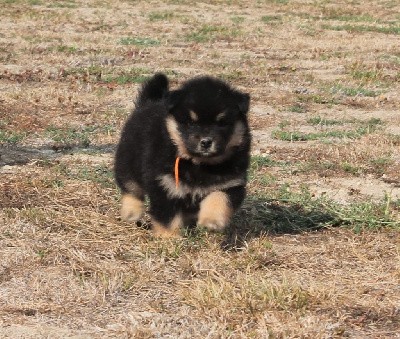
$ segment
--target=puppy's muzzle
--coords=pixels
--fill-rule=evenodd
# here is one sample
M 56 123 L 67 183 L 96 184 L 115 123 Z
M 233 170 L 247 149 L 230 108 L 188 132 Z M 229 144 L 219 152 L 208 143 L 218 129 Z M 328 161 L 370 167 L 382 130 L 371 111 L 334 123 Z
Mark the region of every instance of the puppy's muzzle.
M 201 139 L 200 142 L 199 141 L 201 151 L 205 152 L 210 151 L 213 145 L 213 139 L 209 137 L 205 137 Z

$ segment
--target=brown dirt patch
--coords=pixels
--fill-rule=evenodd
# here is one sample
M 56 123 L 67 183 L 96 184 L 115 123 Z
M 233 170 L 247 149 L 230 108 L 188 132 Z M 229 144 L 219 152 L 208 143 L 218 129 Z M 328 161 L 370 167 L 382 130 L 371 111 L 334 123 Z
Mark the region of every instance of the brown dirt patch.
M 399 248 L 398 218 L 399 214 L 400 126 L 400 58 L 398 46 L 400 6 L 395 2 L 287 1 L 250 2 L 238 1 L 113 1 L 14 1 L 0 1 L 0 259 L 0 337 L 11 338 L 142 338 L 163 337 L 192 338 L 266 338 L 397 338 L 400 331 Z M 376 209 L 384 214 L 383 220 L 367 215 L 363 225 L 353 230 L 332 223 L 323 230 L 276 230 L 276 225 L 264 225 L 263 232 L 250 229 L 234 235 L 228 248 L 226 236 L 202 232 L 171 242 L 151 238 L 146 217 L 137 226 L 124 223 L 119 220 L 119 196 L 112 178 L 112 155 L 123 123 L 131 108 L 140 82 L 158 70 L 169 74 L 173 86 L 194 75 L 209 74 L 220 76 L 253 96 L 249 117 L 254 136 L 253 151 L 257 161 L 249 185 L 249 196 L 254 204 L 243 209 L 243 224 L 266 213 L 275 215 L 274 223 L 309 218 L 311 226 L 315 214 L 295 196 L 306 188 L 312 199 L 322 196 L 344 204 L 341 211 L 383 201 Z M 353 218 L 361 220 L 368 213 L 366 208 Z M 383 227 L 389 219 L 391 227 Z M 379 227 L 370 229 L 368 223 Z

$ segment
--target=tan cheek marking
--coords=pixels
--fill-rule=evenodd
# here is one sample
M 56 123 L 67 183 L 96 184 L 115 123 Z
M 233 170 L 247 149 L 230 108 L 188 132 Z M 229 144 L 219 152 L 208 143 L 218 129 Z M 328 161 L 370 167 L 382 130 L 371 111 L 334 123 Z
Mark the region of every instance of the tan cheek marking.
M 169 225 L 165 225 L 159 222 L 154 219 L 152 219 L 152 227 L 153 235 L 157 237 L 164 238 L 180 238 L 180 230 L 183 224 L 183 219 L 180 213 L 177 213 Z
M 245 127 L 243 123 L 239 121 L 237 122 L 236 122 L 232 136 L 228 143 L 226 147 L 227 150 L 232 147 L 239 146 L 243 141 L 245 131 Z
M 141 217 L 144 211 L 144 206 L 143 201 L 137 198 L 130 194 L 123 194 L 122 197 L 121 204 L 122 202 L 121 211 L 121 218 L 125 221 L 129 222 L 133 222 L 139 220 Z
M 166 126 L 171 139 L 176 146 L 177 146 L 180 157 L 188 159 L 189 158 L 190 158 L 189 154 L 185 146 L 180 134 L 178 130 L 178 126 L 176 120 L 171 116 L 170 116 L 166 118 Z
M 221 191 L 217 191 L 210 194 L 202 201 L 200 205 L 200 209 L 198 217 L 198 224 L 207 228 L 211 230 L 218 231 L 222 231 L 229 223 L 231 217 L 233 213 L 233 209 L 231 208 L 229 198 L 227 194 Z
M 216 116 L 216 121 L 218 122 L 225 118 L 226 117 L 226 113 L 224 112 L 220 113 Z
M 198 116 L 194 111 L 190 111 L 190 116 L 193 121 L 197 122 L 198 120 Z

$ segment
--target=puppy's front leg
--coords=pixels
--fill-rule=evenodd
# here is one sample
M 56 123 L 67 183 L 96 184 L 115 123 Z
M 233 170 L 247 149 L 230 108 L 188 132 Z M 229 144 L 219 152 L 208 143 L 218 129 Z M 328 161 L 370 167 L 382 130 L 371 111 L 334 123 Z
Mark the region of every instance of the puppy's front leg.
M 166 195 L 160 188 L 151 192 L 154 193 L 150 195 L 150 213 L 152 220 L 152 230 L 154 235 L 158 237 L 167 238 L 180 238 L 180 230 L 183 225 L 183 219 L 181 211 L 179 210 L 177 201 L 169 199 Z
M 122 220 L 129 222 L 134 222 L 140 219 L 144 211 L 144 206 L 143 199 L 128 193 L 123 193 L 122 197 L 121 216 Z
M 243 200 L 245 195 L 245 188 L 241 186 L 222 191 L 216 191 L 209 194 L 200 204 L 200 210 L 198 216 L 198 224 L 214 231 L 223 231 L 228 225 L 235 210 L 239 207 Z
M 132 180 L 124 180 L 124 178 L 119 178 L 118 181 L 120 186 L 122 190 L 121 209 L 121 218 L 125 221 L 134 222 L 140 219 L 144 211 L 144 195 L 142 187 L 136 182 Z
M 180 236 L 180 230 L 183 225 L 182 216 L 180 213 L 177 213 L 169 222 L 165 223 L 160 222 L 154 217 L 152 217 L 152 229 L 153 233 L 156 237 L 165 238 L 179 238 Z
M 220 191 L 216 191 L 208 195 L 200 204 L 200 209 L 198 217 L 198 224 L 207 228 L 214 231 L 221 231 L 228 225 L 233 212 L 230 202 L 229 196 L 224 192 Z

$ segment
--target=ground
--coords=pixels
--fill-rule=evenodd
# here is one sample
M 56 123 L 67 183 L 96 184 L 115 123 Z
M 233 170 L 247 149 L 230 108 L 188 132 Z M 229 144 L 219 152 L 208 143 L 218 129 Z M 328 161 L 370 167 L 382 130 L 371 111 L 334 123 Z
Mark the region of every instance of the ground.
M 0 0 L 0 305 L 0 338 L 341 338 L 399 338 L 400 328 L 400 127 L 400 54 L 399 50 L 400 4 L 396 1 L 273 0 L 255 1 L 100 1 Z M 248 198 L 225 234 L 213 234 L 202 229 L 186 231 L 182 239 L 169 241 L 152 238 L 147 216 L 137 224 L 123 223 L 119 217 L 119 193 L 112 178 L 113 155 L 120 132 L 141 82 L 158 70 L 168 74 L 173 86 L 201 73 L 219 76 L 252 96 L 249 118 L 253 134 L 252 164 L 249 173 Z

